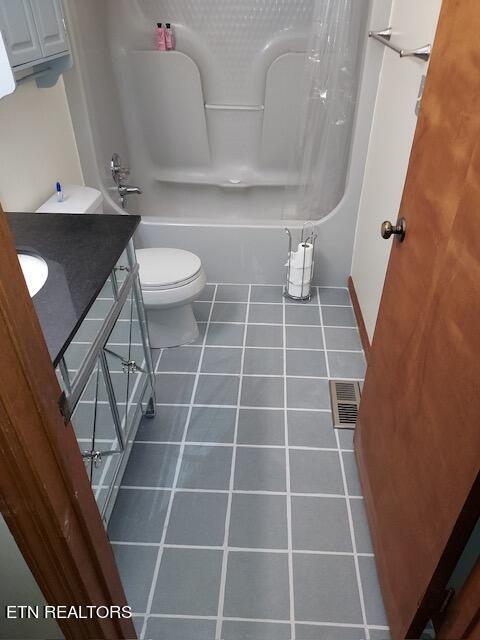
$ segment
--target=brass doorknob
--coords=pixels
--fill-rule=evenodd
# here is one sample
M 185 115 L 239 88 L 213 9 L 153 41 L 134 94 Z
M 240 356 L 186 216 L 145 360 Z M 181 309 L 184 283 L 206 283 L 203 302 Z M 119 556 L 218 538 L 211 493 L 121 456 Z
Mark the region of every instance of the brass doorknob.
M 392 235 L 396 235 L 400 243 L 404 241 L 405 237 L 407 228 L 407 224 L 405 218 L 400 218 L 395 226 L 390 221 L 386 221 L 382 223 L 381 228 L 381 235 L 383 239 L 389 239 Z

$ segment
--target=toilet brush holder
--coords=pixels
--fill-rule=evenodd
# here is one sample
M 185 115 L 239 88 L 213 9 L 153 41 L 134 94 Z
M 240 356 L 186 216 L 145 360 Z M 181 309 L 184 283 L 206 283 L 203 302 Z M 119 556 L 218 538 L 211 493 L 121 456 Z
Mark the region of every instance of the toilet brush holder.
M 313 223 L 309 222 L 303 224 L 300 242 L 296 251 L 292 250 L 292 232 L 287 228 L 284 229 L 288 236 L 288 259 L 286 265 L 286 269 L 284 293 L 284 297 L 295 300 L 304 301 L 310 300 L 311 296 L 311 287 L 314 270 L 314 257 L 315 243 L 317 236 L 315 232 Z

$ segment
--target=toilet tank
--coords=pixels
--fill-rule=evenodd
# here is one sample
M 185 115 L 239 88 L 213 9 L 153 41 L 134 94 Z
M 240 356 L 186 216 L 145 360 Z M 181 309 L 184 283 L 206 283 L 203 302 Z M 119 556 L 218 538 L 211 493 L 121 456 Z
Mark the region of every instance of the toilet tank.
M 103 197 L 100 191 L 91 187 L 75 185 L 68 185 L 63 188 L 63 194 L 64 198 L 63 202 L 57 202 L 57 194 L 55 193 L 35 212 L 39 213 L 103 213 Z

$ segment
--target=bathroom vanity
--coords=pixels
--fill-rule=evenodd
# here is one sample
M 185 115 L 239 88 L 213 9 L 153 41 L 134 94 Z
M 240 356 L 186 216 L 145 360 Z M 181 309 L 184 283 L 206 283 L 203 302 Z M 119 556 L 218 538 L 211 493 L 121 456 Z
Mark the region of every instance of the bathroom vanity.
M 59 402 L 66 423 L 71 422 L 75 430 L 86 468 L 102 516 L 107 523 L 140 419 L 142 415 L 153 416 L 155 409 L 154 375 L 147 328 L 132 236 L 140 220 L 139 216 L 14 213 L 7 216 L 19 252 L 41 256 L 49 266 L 46 283 L 34 297 L 33 301 L 62 390 Z

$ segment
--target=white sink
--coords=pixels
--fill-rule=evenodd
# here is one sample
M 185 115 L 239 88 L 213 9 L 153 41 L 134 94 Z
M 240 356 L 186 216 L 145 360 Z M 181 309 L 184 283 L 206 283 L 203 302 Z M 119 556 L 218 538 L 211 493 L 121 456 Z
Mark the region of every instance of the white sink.
M 43 287 L 48 277 L 48 266 L 44 259 L 39 256 L 21 252 L 17 253 L 21 268 L 31 297 L 35 296 Z

